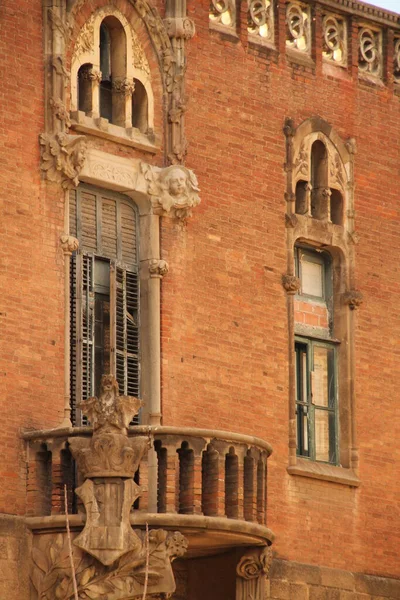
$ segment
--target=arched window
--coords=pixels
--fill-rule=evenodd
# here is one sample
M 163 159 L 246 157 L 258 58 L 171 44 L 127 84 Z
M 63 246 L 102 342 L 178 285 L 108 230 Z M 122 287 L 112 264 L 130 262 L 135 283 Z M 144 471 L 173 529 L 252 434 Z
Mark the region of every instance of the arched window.
M 86 133 L 89 129 L 92 134 L 114 140 L 116 136 L 123 138 L 128 145 L 133 145 L 137 142 L 154 146 L 154 99 L 152 89 L 150 67 L 140 41 L 130 22 L 117 8 L 110 6 L 96 11 L 82 29 L 76 41 L 71 63 L 71 118 L 72 126 L 78 128 L 83 125 Z M 89 47 L 87 41 L 87 30 L 93 31 L 93 45 Z
M 100 92 L 100 116 L 109 120 L 111 123 L 125 127 L 125 96 L 122 84 L 126 77 L 126 57 L 127 53 L 126 48 L 126 35 L 121 23 L 115 16 L 107 16 L 100 25 L 100 69 L 101 73 Z
M 99 393 L 101 375 L 111 373 L 116 376 L 121 394 L 140 396 L 139 321 L 139 289 L 137 227 L 137 210 L 131 201 L 123 196 L 89 187 L 81 186 L 70 193 L 70 231 L 80 242 L 79 250 L 73 255 L 71 262 L 71 402 L 74 425 L 81 425 L 81 419 L 76 407 L 77 403 Z
M 311 184 L 312 188 L 311 199 L 311 215 L 318 219 L 324 219 L 328 218 L 328 203 L 329 199 L 328 180 L 328 164 L 327 151 L 323 142 L 318 140 L 313 143 L 311 150 Z
M 134 78 L 134 91 L 132 95 L 132 127 L 139 129 L 142 133 L 146 133 L 148 128 L 148 103 L 147 94 L 144 86 L 140 80 Z
M 87 63 L 80 67 L 78 74 L 78 110 L 88 113 L 92 112 L 93 108 L 92 101 L 92 82 L 93 64 Z
M 354 413 L 354 347 L 352 298 L 357 298 L 358 291 L 352 289 L 355 265 L 353 248 L 354 224 L 354 154 L 356 149 L 354 140 L 343 141 L 331 125 L 319 117 L 312 117 L 295 128 L 292 119 L 287 119 L 284 130 L 287 143 L 287 197 L 286 233 L 288 264 L 283 284 L 288 296 L 288 327 L 291 344 L 289 356 L 290 398 L 289 410 L 290 428 L 290 456 L 288 470 L 290 474 L 314 477 L 317 471 L 326 479 L 337 481 L 344 479 L 351 485 L 357 486 L 359 482 L 353 470 L 357 465 L 355 434 L 351 424 Z M 314 460 L 319 463 L 317 469 L 312 464 Z

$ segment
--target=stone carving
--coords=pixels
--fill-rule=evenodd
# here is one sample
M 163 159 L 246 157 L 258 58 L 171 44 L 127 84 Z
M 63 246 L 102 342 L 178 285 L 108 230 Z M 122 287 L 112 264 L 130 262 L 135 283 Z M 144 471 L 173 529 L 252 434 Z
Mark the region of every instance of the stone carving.
M 55 8 L 49 8 L 48 11 L 49 18 L 52 25 L 53 29 L 57 29 L 64 39 L 65 44 L 69 41 L 72 31 L 72 27 L 69 19 L 64 20 L 60 18 L 59 14 Z
M 105 180 L 117 184 L 126 188 L 127 189 L 134 189 L 136 184 L 136 176 L 127 169 L 123 169 L 103 161 L 90 161 L 87 167 L 88 172 L 92 177 L 101 181 Z
M 285 216 L 285 224 L 286 228 L 295 228 L 298 223 L 298 219 L 296 215 L 294 214 L 290 214 L 286 213 Z
M 395 82 L 399 83 L 400 81 L 400 38 L 396 38 L 398 39 L 395 39 L 394 50 L 394 78 Z
M 123 94 L 125 96 L 130 96 L 134 93 L 135 87 L 134 81 L 131 81 L 127 78 L 121 78 L 123 79 L 118 79 L 114 80 L 112 86 L 113 90 L 117 93 Z
M 289 295 L 293 295 L 299 292 L 301 288 L 301 284 L 300 280 L 297 276 L 293 275 L 286 274 L 282 276 L 282 284 L 284 288 Z
M 265 581 L 269 572 L 272 560 L 272 551 L 269 546 L 260 551 L 259 549 L 251 551 L 242 557 L 239 562 L 236 569 L 237 576 L 237 581 L 236 600 L 264 600 L 265 596 Z
M 285 123 L 283 128 L 283 132 L 286 138 L 293 138 L 295 134 L 296 130 L 295 125 L 293 120 L 289 118 L 287 118 L 286 120 L 285 118 Z
M 136 33 L 132 29 L 132 46 L 134 66 L 139 70 L 140 70 L 150 76 L 150 68 L 144 51 L 142 46 Z
M 87 144 L 84 136 L 74 136 L 63 133 L 58 133 L 54 135 L 46 134 L 40 134 L 41 156 L 42 159 L 41 168 L 48 180 L 61 183 L 63 189 L 69 189 L 75 187 L 79 184 L 79 175 L 84 165 L 87 147 Z
M 357 151 L 357 146 L 355 138 L 349 138 L 345 143 L 346 148 L 350 155 L 355 155 Z
M 79 243 L 78 239 L 74 237 L 67 234 L 63 234 L 62 236 L 61 234 L 60 240 L 61 246 L 64 253 L 65 254 L 71 254 L 79 248 Z
M 358 63 L 360 71 L 366 73 L 377 76 L 380 76 L 382 63 L 381 38 L 381 33 L 366 27 L 361 27 L 359 30 L 359 59 Z
M 195 27 L 194 22 L 190 19 L 186 17 L 182 18 L 177 17 L 173 18 L 168 18 L 164 20 L 165 27 L 169 37 L 172 38 L 182 38 L 186 40 L 190 39 L 194 36 L 195 32 Z
M 157 171 L 149 165 L 142 163 L 142 171 L 144 176 L 148 183 L 148 193 L 151 198 L 155 214 L 170 214 L 180 219 L 185 219 L 191 215 L 192 208 L 196 206 L 201 202 L 198 194 L 199 190 L 197 179 L 193 172 L 182 166 L 173 166 Z
M 217 24 L 221 25 L 226 27 L 235 28 L 236 24 L 236 9 L 234 0 L 211 0 L 210 6 L 210 10 L 209 15 L 210 23 Z
M 148 445 L 148 439 L 144 437 L 127 438 L 127 427 L 142 405 L 139 399 L 128 396 L 119 396 L 117 380 L 111 375 L 103 375 L 101 382 L 101 392 L 99 398 L 93 397 L 81 402 L 79 407 L 88 418 L 93 427 L 93 436 L 90 440 L 86 438 L 73 438 L 69 441 L 72 453 L 77 462 L 78 468 L 86 480 L 82 486 L 76 489 L 76 493 L 82 500 L 85 506 L 87 516 L 84 530 L 75 540 L 75 544 L 98 559 L 103 565 L 110 565 L 127 552 L 136 551 L 140 546 L 140 539 L 131 529 L 129 517 L 132 504 L 140 495 L 141 489 L 133 480 L 141 459 Z
M 286 36 L 286 45 L 289 47 L 305 53 L 308 53 L 310 49 L 310 7 L 302 4 L 303 3 L 292 2 L 287 5 L 286 14 L 287 33 Z
M 351 290 L 347 292 L 346 292 L 343 297 L 344 303 L 349 306 L 351 310 L 354 310 L 360 307 L 363 302 L 363 297 L 362 293 L 356 290 Z
M 84 67 L 79 70 L 79 78 L 82 79 L 91 81 L 95 81 L 99 83 L 100 83 L 102 79 L 102 75 L 101 71 L 97 70 L 92 67 L 92 65 L 85 65 Z
M 129 517 L 132 504 L 140 495 L 140 487 L 131 479 L 121 480 L 117 478 L 97 479 L 88 479 L 74 492 L 82 499 L 86 512 L 86 522 L 85 527 L 81 534 L 74 540 L 74 544 L 98 559 L 101 563 L 108 566 L 128 552 L 139 552 L 141 547 L 141 540 L 131 527 Z
M 112 565 L 104 565 L 93 557 L 74 545 L 73 558 L 79 600 L 105 597 L 109 600 L 125 600 L 129 598 L 142 598 L 146 573 L 147 546 L 148 548 L 148 567 L 147 571 L 148 583 L 146 598 L 167 598 L 176 589 L 171 564 L 174 559 L 184 555 L 187 549 L 187 540 L 178 532 L 168 532 L 160 530 L 150 530 L 147 539 L 145 533 L 136 529 L 134 533 L 138 542 L 137 548 L 122 557 Z M 37 537 L 32 552 L 31 580 L 36 591 L 37 600 L 73 600 L 74 594 L 70 563 L 68 540 L 65 534 Z
M 50 104 L 52 108 L 54 114 L 59 120 L 64 122 L 66 127 L 69 128 L 71 124 L 69 113 L 65 106 L 63 102 L 60 98 L 56 99 L 51 97 Z
M 324 58 L 337 64 L 344 65 L 346 62 L 347 57 L 346 46 L 346 28 L 345 21 L 333 15 L 325 15 L 323 19 L 323 54 Z
M 309 157 L 309 153 L 306 147 L 306 143 L 307 142 L 303 141 L 300 148 L 299 152 L 294 162 L 294 173 L 295 177 L 299 175 L 299 178 L 304 178 L 309 179 L 310 163 Z
M 55 56 L 52 61 L 52 67 L 54 71 L 59 77 L 63 82 L 63 87 L 65 88 L 68 86 L 70 78 L 70 72 L 65 68 L 64 63 L 64 59 L 60 56 Z
M 167 274 L 169 270 L 169 266 L 167 262 L 165 260 L 159 259 L 151 259 L 149 263 L 149 269 L 150 277 L 153 278 L 161 278 Z
M 73 55 L 73 60 L 77 59 L 80 55 L 87 53 L 92 53 L 94 46 L 94 19 L 92 18 L 84 24 L 80 31 L 74 46 Z
M 250 0 L 248 3 L 248 23 L 247 28 L 249 33 L 260 37 L 266 40 L 273 40 L 273 8 L 271 0 Z

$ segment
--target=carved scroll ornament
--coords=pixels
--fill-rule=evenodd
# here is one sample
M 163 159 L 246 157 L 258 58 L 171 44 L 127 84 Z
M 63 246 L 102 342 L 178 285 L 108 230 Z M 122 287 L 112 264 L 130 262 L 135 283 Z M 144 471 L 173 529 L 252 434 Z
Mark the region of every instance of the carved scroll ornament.
M 272 561 L 272 551 L 269 546 L 260 551 L 259 549 L 251 551 L 242 557 L 239 562 L 236 569 L 237 579 L 237 585 L 236 600 L 264 600 L 265 596 L 265 581 L 268 575 Z
M 45 174 L 47 179 L 54 182 L 60 183 L 64 189 L 70 189 L 79 185 L 79 175 L 84 165 L 86 154 L 87 144 L 84 136 L 75 136 L 64 133 L 53 134 L 41 134 L 39 139 L 41 148 L 41 169 Z
M 157 170 L 148 164 L 142 163 L 142 172 L 147 182 L 148 192 L 151 199 L 155 214 L 172 215 L 179 219 L 185 219 L 191 215 L 192 209 L 200 203 L 198 183 L 195 174 L 190 170 L 182 166 L 172 166 L 161 170 Z
M 359 31 L 359 70 L 362 72 L 377 76 L 381 75 L 382 62 L 381 33 L 377 31 L 373 30 L 368 27 L 361 27 Z

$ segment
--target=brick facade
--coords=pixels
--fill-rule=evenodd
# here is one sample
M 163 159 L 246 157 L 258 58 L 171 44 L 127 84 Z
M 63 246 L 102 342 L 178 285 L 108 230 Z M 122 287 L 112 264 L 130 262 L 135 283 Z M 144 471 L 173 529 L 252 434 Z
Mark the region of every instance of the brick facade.
M 276 561 L 269 588 L 270 599 L 349 600 L 399 599 L 399 484 L 395 473 L 400 460 L 397 438 L 400 428 L 397 379 L 400 330 L 398 302 L 400 249 L 397 239 L 400 221 L 398 202 L 400 150 L 400 92 L 393 80 L 394 35 L 400 32 L 398 25 L 381 11 L 370 13 L 355 1 L 352 11 L 340 0 L 326 2 L 348 22 L 348 67 L 335 66 L 322 61 L 321 22 L 325 4 L 313 3 L 312 51 L 306 61 L 294 58 L 285 51 L 285 1 L 277 0 L 274 49 L 248 40 L 246 2 L 237 2 L 238 25 L 233 33 L 209 29 L 209 0 L 188 0 L 187 14 L 195 22 L 196 34 L 187 44 L 185 129 L 189 144 L 185 165 L 196 173 L 201 191 L 201 203 L 186 222 L 161 217 L 161 256 L 171 267 L 161 286 L 161 399 L 162 425 L 220 429 L 267 439 L 274 451 L 268 463 L 268 525 L 277 536 L 273 546 Z M 65 231 L 65 196 L 59 184 L 45 181 L 40 170 L 39 136 L 44 130 L 43 9 L 40 1 L 6 0 L 0 5 L 0 55 L 2 64 L 0 174 L 3 192 L 0 202 L 0 405 L 2 413 L 0 487 L 0 514 L 24 517 L 44 508 L 49 500 L 34 493 L 46 474 L 44 462 L 30 464 L 20 430 L 56 428 L 62 420 L 64 401 L 64 260 L 58 237 Z M 355 203 L 354 288 L 362 291 L 364 302 L 354 314 L 355 410 L 360 486 L 289 474 L 289 351 L 287 298 L 281 278 L 287 272 L 285 140 L 283 125 L 289 117 L 296 126 L 317 115 L 330 124 L 343 141 L 354 138 L 358 147 L 354 163 Z M 105 139 L 89 136 L 91 147 L 123 158 L 140 159 L 163 168 L 165 101 L 157 57 L 145 30 L 129 0 L 112 3 L 135 24 L 151 68 L 159 149 L 155 155 Z M 358 75 L 358 22 L 369 22 L 383 30 L 383 74 L 379 80 Z M 326 310 L 296 299 L 296 320 L 326 328 Z M 94 10 L 108 2 L 90 0 L 77 13 L 71 40 Z M 0 578 L 0 590 L 10 598 L 22 600 L 24 591 L 17 591 L 9 572 Z M 62 493 L 53 481 L 53 496 L 58 494 L 61 513 Z M 165 2 L 152 2 L 163 17 Z M 15 561 L 7 548 L 0 559 Z M 6 527 L 4 537 L 15 539 Z M 27 504 L 26 489 L 32 493 Z M 66 55 L 71 59 L 71 42 Z

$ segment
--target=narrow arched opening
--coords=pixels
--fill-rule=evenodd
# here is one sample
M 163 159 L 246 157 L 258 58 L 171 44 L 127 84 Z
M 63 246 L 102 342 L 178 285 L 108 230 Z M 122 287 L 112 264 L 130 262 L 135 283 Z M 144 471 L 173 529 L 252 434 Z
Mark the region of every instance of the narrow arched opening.
M 78 110 L 86 113 L 90 113 L 93 109 L 92 102 L 93 64 L 87 63 L 81 66 L 78 72 Z
M 148 128 L 148 100 L 146 90 L 142 82 L 138 79 L 134 79 L 134 91 L 132 95 L 132 127 L 139 129 L 141 133 L 146 133 Z
M 318 140 L 313 143 L 311 150 L 311 183 L 312 187 L 311 202 L 311 213 L 314 218 L 321 219 L 327 219 L 329 215 L 329 195 L 330 197 L 328 186 L 328 159 L 327 150 L 324 143 Z
M 125 79 L 126 69 L 126 35 L 123 26 L 117 18 L 113 16 L 109 16 L 104 19 L 100 27 L 100 69 L 101 73 L 100 92 L 100 116 L 117 125 L 125 126 L 125 96 L 123 83 Z

